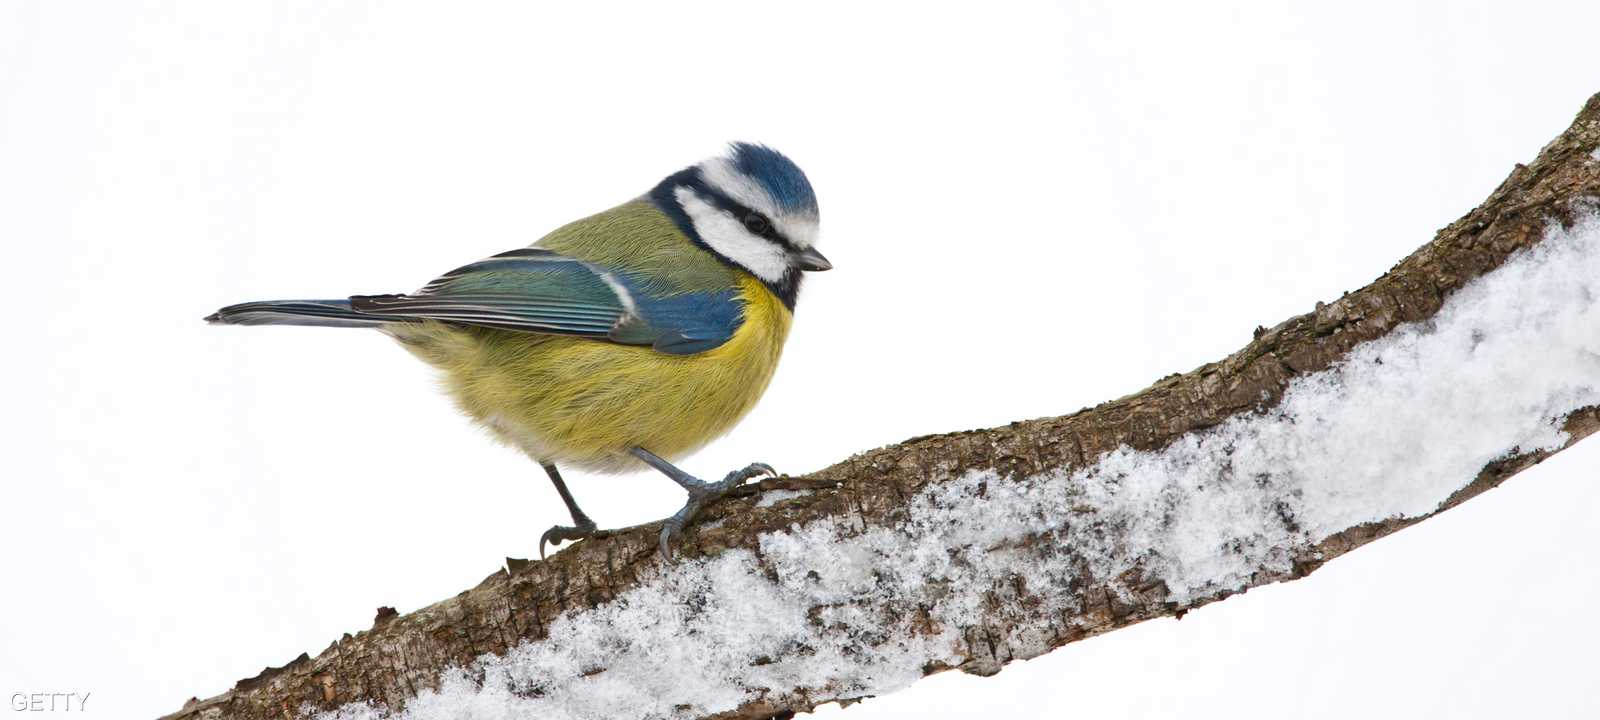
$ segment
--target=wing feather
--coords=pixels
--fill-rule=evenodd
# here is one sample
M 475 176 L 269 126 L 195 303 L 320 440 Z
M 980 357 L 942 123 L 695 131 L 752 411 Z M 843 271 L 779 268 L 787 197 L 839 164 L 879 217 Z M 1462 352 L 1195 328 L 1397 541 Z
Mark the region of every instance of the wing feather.
M 599 267 L 542 248 L 530 247 L 509 251 L 443 274 L 413 294 L 352 296 L 349 305 L 359 315 L 396 320 L 429 320 L 523 332 L 577 336 L 630 345 L 648 345 L 663 353 L 685 355 L 703 352 L 725 343 L 743 320 L 742 306 L 733 290 L 651 296 L 629 280 L 625 272 Z

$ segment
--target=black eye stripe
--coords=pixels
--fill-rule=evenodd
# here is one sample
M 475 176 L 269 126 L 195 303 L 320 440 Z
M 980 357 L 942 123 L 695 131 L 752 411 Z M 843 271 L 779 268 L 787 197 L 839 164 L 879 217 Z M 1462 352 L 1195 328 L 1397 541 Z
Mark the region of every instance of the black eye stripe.
M 799 252 L 798 248 L 780 232 L 770 218 L 732 198 L 696 177 L 692 182 L 683 183 L 716 208 L 730 214 L 743 225 L 751 233 L 776 243 L 793 252 Z M 753 221 L 757 223 L 755 227 L 751 226 Z
M 739 203 L 729 198 L 723 198 L 724 203 L 713 200 L 713 204 L 723 211 L 728 212 L 744 226 L 751 233 L 777 243 L 791 250 L 795 249 L 792 243 L 778 231 L 773 223 L 763 214 Z
M 748 231 L 761 236 L 765 236 L 772 228 L 770 221 L 764 216 L 756 212 L 752 212 L 741 218 L 745 227 Z

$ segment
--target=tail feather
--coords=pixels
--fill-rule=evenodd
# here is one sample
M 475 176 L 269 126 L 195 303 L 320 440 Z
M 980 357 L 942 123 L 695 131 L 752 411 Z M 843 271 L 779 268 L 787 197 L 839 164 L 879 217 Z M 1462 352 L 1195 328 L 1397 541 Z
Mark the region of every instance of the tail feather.
M 397 322 L 405 322 L 411 318 L 391 316 L 376 317 L 353 310 L 350 300 L 281 300 L 248 302 L 225 307 L 204 318 L 207 323 L 241 325 L 288 325 L 373 328 Z

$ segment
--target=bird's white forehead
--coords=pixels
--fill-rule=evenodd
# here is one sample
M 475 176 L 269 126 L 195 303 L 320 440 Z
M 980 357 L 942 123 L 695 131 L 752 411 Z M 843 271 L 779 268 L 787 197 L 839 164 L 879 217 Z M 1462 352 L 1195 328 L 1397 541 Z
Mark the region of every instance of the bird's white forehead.
M 737 201 L 770 217 L 777 213 L 778 207 L 771 195 L 753 178 L 738 171 L 728 159 L 719 157 L 706 160 L 700 165 L 702 177 L 708 184 Z
M 785 213 L 767 190 L 755 179 L 739 171 L 728 158 L 717 157 L 706 160 L 700 164 L 701 175 L 706 183 L 736 201 L 767 216 L 793 244 L 801 248 L 808 248 L 816 243 L 818 232 L 818 220 L 813 215 Z

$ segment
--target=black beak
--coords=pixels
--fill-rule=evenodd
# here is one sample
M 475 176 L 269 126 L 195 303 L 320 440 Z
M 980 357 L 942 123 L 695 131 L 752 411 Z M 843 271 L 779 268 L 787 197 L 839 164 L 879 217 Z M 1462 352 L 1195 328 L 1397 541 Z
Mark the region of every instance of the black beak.
M 797 261 L 797 266 L 804 271 L 826 271 L 833 267 L 830 261 L 814 248 L 808 248 L 798 255 Z

